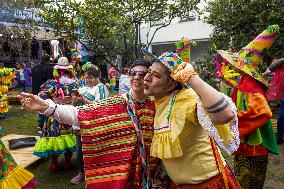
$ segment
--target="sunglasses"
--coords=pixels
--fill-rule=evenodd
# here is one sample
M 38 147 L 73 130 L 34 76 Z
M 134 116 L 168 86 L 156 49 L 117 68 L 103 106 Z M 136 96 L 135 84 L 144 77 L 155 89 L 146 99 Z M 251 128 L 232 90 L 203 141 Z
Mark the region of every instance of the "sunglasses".
M 147 73 L 147 71 L 144 71 L 140 70 L 142 71 L 136 70 L 130 70 L 129 73 L 129 75 L 133 77 L 136 76 L 145 77 Z

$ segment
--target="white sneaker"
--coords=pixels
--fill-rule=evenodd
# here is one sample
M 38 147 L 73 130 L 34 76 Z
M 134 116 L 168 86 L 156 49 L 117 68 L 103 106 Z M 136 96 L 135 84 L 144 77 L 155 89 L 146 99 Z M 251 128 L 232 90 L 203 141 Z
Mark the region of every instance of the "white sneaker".
M 83 181 L 84 181 L 85 177 L 84 179 L 84 173 L 80 172 L 73 178 L 72 177 L 71 184 L 72 184 L 76 185 Z

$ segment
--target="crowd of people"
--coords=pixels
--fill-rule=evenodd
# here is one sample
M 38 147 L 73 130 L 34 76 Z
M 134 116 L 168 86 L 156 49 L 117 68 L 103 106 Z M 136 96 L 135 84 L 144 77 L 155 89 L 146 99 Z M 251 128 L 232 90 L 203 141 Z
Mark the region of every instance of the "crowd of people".
M 283 115 L 284 83 L 279 81 L 284 79 L 283 59 L 275 60 L 263 74 L 259 72 L 258 66 L 263 63 L 262 51 L 271 47 L 276 39 L 280 27 L 272 24 L 239 52 L 235 53 L 218 49 L 216 57 L 217 76 L 221 81 L 219 92 L 201 79 L 190 63 L 189 54 L 190 39 L 184 38 L 178 43 L 176 52 L 166 52 L 157 57 L 146 49 L 142 49 L 144 57 L 136 60 L 128 67 L 123 68 L 119 81 L 119 92 L 115 89 L 116 84 L 117 70 L 113 67 L 109 69 L 108 76 L 110 81 L 110 85 L 102 84 L 99 66 L 82 62 L 78 53 L 73 51 L 71 62 L 65 57 L 60 57 L 53 69 L 48 66 L 49 56 L 42 57 L 41 64 L 34 66 L 31 70 L 18 62 L 16 76 L 20 92 L 18 97 L 24 109 L 38 111 L 38 124 L 41 135 L 34 148 L 34 155 L 41 157 L 50 157 L 51 161 L 49 170 L 53 172 L 58 170 L 57 158 L 64 154 L 64 170 L 68 170 L 73 166 L 71 160 L 73 153 L 76 153 L 76 161 L 78 165 L 78 173 L 70 182 L 74 185 L 84 181 L 87 189 L 99 188 L 134 189 L 159 189 L 234 189 L 249 188 L 260 189 L 264 187 L 269 153 L 279 154 L 277 143 L 283 143 Z M 271 121 L 272 114 L 266 98 L 276 100 L 282 99 L 278 122 L 277 139 L 274 134 Z M 234 170 L 229 167 L 220 150 L 234 155 Z M 36 184 L 31 173 L 26 172 L 29 176 L 19 188 L 31 188 Z M 275 71 L 270 82 L 274 87 L 270 87 L 265 77 Z M 5 173 L 0 183 L 6 178 Z

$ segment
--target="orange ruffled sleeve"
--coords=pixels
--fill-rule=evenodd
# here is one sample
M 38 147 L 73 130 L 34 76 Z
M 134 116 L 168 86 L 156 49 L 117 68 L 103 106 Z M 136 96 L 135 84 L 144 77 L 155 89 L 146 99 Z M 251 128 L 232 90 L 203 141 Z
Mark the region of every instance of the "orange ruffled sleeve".
M 239 124 L 239 129 L 240 137 L 243 137 L 248 135 L 255 131 L 256 129 L 261 127 L 268 122 L 271 117 L 272 117 L 272 113 L 268 104 L 265 98 L 262 94 L 258 93 L 246 93 L 247 97 L 249 109 L 247 110 L 242 110 L 238 112 Z

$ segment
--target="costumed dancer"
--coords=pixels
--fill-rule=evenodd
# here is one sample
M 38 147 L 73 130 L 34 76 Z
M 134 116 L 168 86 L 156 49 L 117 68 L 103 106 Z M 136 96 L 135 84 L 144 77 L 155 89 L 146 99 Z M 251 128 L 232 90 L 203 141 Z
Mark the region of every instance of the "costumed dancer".
M 231 96 L 237 107 L 239 124 L 238 126 L 240 134 L 241 142 L 239 149 L 234 153 L 235 157 L 234 162 L 234 171 L 242 187 L 247 188 L 262 189 L 265 181 L 268 161 L 268 153 L 278 154 L 278 149 L 275 137 L 270 118 L 272 117 L 272 113 L 266 99 L 266 92 L 268 84 L 259 72 L 258 67 L 262 62 L 264 49 L 270 48 L 276 38 L 276 36 L 279 31 L 279 25 L 271 25 L 240 51 L 237 54 L 222 50 L 218 50 L 217 62 L 221 76 L 225 81 L 224 83 L 230 84 L 233 89 Z
M 102 83 L 100 83 L 100 71 L 98 67 L 90 63 L 86 63 L 82 68 L 84 72 L 84 80 L 79 83 L 78 86 L 78 92 L 72 95 L 72 100 L 73 100 L 72 104 L 75 106 L 80 106 L 84 104 L 90 104 L 98 100 L 102 100 L 108 97 L 109 93 L 107 87 Z M 79 170 L 79 173 L 71 180 L 71 184 L 78 184 L 84 180 L 84 166 L 82 148 L 82 143 L 81 138 L 80 127 L 78 126 L 73 126 L 73 131 L 76 136 L 76 157 Z
M 269 89 L 267 93 L 267 99 L 270 100 L 280 100 L 280 105 L 277 122 L 277 142 L 278 144 L 282 144 L 283 142 L 284 128 L 284 82 L 284 58 L 280 58 L 282 59 L 274 60 L 272 63 L 263 74 L 263 76 L 270 75 L 268 74 L 274 73 L 274 74 L 269 84 Z
M 51 117 L 51 114 L 46 114 L 45 116 L 41 115 L 39 119 L 39 126 L 41 129 L 41 138 L 37 142 L 34 149 L 34 155 L 41 157 L 51 157 L 51 164 L 49 169 L 52 171 L 57 171 L 57 161 L 59 154 L 64 154 L 65 158 L 64 166 L 64 170 L 68 170 L 72 167 L 71 158 L 72 158 L 72 154 L 76 149 L 76 139 L 72 132 L 72 126 L 67 124 L 62 124 L 57 121 Z M 73 66 L 68 64 L 68 60 L 65 56 L 58 59 L 58 63 L 54 67 L 54 72 L 55 80 L 49 80 L 41 86 L 42 89 L 38 96 L 43 99 L 51 99 L 59 104 L 71 104 L 72 101 L 71 96 L 72 89 L 73 89 L 77 86 L 73 71 Z
M 155 101 L 156 111 L 154 121 L 154 136 L 151 146 L 151 156 L 161 158 L 168 174 L 172 181 L 171 188 L 176 189 L 180 188 L 185 189 L 239 189 L 241 188 L 219 150 L 219 146 L 229 153 L 236 151 L 239 145 L 239 135 L 237 125 L 236 107 L 229 97 L 217 91 L 202 80 L 197 74 L 189 62 L 183 62 L 181 58 L 175 53 L 169 52 L 163 53 L 160 57 L 156 57 L 145 49 L 141 49 L 147 59 L 151 60 L 152 64 L 147 74 L 144 79 L 144 93 L 149 96 L 155 96 Z M 182 42 L 185 49 L 189 40 L 184 38 Z M 189 55 L 186 56 L 184 61 L 189 60 Z M 185 84 L 192 88 L 184 88 Z
M 15 69 L 11 68 L 6 68 L 4 67 L 4 63 L 0 62 L 0 119 L 4 119 L 8 118 L 8 113 L 9 109 L 8 102 L 8 91 L 9 87 L 12 83 L 15 77 L 16 73 L 17 73 Z
M 17 164 L 10 153 L 8 149 L 5 146 L 1 139 L 0 141 L 0 188 L 3 189 L 30 189 L 34 187 L 37 183 L 35 179 L 33 174 L 26 170 L 22 167 L 17 165 Z M 2 127 L 0 127 L 1 132 L 2 134 Z
M 150 62 L 140 59 L 134 62 L 130 68 L 131 86 L 130 92 L 123 95 L 118 95 L 86 105 L 77 108 L 64 105 L 57 105 L 50 100 L 43 100 L 31 94 L 21 94 L 21 102 L 24 108 L 40 111 L 47 115 L 54 112 L 53 117 L 64 123 L 68 123 L 76 125 L 80 124 L 80 128 L 82 137 L 86 184 L 86 189 L 104 189 L 108 188 L 123 189 L 129 188 L 133 189 L 150 188 L 167 188 L 167 182 L 161 162 L 156 158 L 150 157 L 150 147 L 153 135 L 153 125 L 155 110 L 155 106 L 152 99 L 144 95 L 143 88 L 143 79 L 147 72 Z
M 115 92 L 116 82 L 116 77 L 117 73 L 114 67 L 111 67 L 108 72 L 108 77 L 110 81 L 110 86 L 112 94 L 113 93 Z

